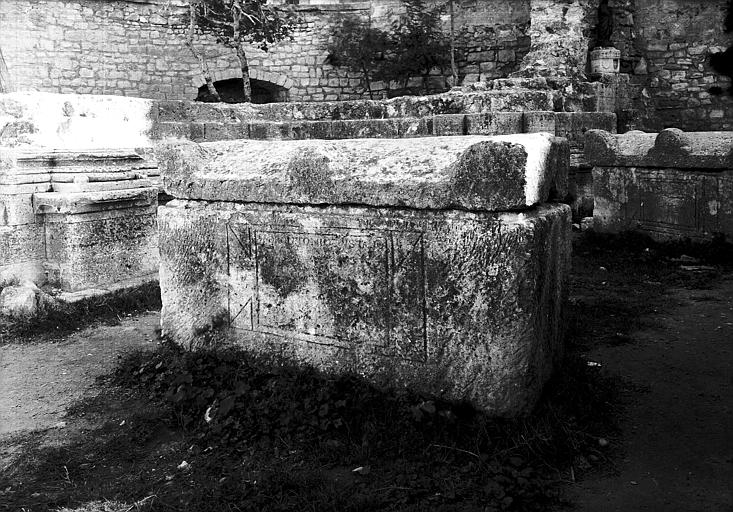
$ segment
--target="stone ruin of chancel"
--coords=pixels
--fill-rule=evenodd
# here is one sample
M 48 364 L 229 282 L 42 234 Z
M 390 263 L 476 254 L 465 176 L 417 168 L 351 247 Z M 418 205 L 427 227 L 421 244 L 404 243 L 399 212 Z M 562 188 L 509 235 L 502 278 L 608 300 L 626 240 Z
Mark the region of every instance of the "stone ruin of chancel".
M 570 251 L 570 207 L 550 201 L 567 193 L 568 142 L 540 133 L 493 137 L 481 136 L 346 140 L 184 142 L 159 146 L 157 154 L 165 191 L 176 199 L 159 208 L 163 335 L 192 349 L 206 343 L 234 343 L 258 353 L 277 354 L 333 373 L 356 373 L 379 385 L 402 386 L 450 399 L 466 400 L 491 414 L 513 416 L 533 406 L 560 355 L 562 344 L 562 303 L 566 294 Z

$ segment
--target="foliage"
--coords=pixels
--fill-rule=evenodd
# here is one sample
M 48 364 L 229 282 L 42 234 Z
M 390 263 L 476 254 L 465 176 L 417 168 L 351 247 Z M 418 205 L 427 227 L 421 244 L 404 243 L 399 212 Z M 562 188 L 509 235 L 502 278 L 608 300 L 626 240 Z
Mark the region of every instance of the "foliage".
M 283 9 L 267 5 L 267 0 L 192 0 L 188 23 L 192 20 L 198 29 L 215 37 L 217 42 L 235 50 L 240 63 L 242 73 L 244 102 L 251 102 L 251 89 L 245 44 L 267 51 L 270 45 L 289 37 L 297 18 L 291 8 Z
M 236 48 L 242 44 L 252 45 L 267 52 L 270 45 L 290 36 L 295 20 L 293 12 L 267 5 L 267 0 L 196 0 L 193 4 L 195 11 L 197 26 L 203 32 L 214 36 L 219 43 L 231 48 Z
M 446 7 L 442 4 L 432 8 L 427 7 L 425 0 L 403 0 L 406 12 L 392 24 L 391 44 L 392 52 L 387 73 L 390 79 L 402 83 L 405 88 L 410 78 L 421 75 L 427 90 L 427 78 L 432 68 L 443 69 L 450 64 L 450 44 L 441 28 L 441 15 Z
M 389 48 L 389 37 L 386 32 L 369 26 L 369 24 L 354 17 L 350 17 L 342 20 L 333 33 L 334 41 L 329 47 L 329 56 L 331 64 L 338 66 L 343 66 L 359 71 L 363 74 L 369 95 L 373 98 L 371 87 L 371 78 L 372 72 L 378 76 L 382 73 L 381 69 L 384 64 L 384 56 Z
M 445 5 L 429 8 L 424 0 L 402 0 L 406 11 L 393 22 L 389 32 L 372 27 L 366 22 L 353 18 L 346 18 L 334 33 L 334 42 L 329 49 L 332 63 L 337 66 L 345 66 L 362 72 L 372 98 L 371 83 L 374 77 L 388 82 L 396 81 L 406 90 L 409 79 L 415 77 L 422 77 L 427 91 L 427 79 L 432 69 L 437 68 L 443 69 L 450 64 L 450 42 L 441 29 L 441 16 L 445 9 Z

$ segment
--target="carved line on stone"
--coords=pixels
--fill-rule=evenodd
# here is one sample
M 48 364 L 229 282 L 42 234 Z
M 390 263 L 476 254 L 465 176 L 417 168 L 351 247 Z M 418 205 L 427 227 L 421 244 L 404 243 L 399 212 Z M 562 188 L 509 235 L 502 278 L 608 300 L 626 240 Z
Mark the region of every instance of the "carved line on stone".
M 254 263 L 254 278 L 252 294 L 244 303 L 237 313 L 232 316 L 232 288 L 230 283 L 227 296 L 230 328 L 241 329 L 321 345 L 354 350 L 352 340 L 344 340 L 331 336 L 283 329 L 262 323 L 260 317 L 259 282 L 258 233 L 323 237 L 332 241 L 349 237 L 358 237 L 384 241 L 384 284 L 387 288 L 386 321 L 385 344 L 380 347 L 383 356 L 398 356 L 406 360 L 426 361 L 428 348 L 427 335 L 427 316 L 424 242 L 423 233 L 418 231 L 406 231 L 387 229 L 364 229 L 342 226 L 332 226 L 327 229 L 345 233 L 313 233 L 298 231 L 299 226 L 292 226 L 293 230 L 257 229 L 257 225 L 246 222 L 228 222 L 225 226 L 226 233 L 227 275 L 231 280 L 232 260 L 231 250 L 233 245 L 239 246 L 244 257 Z M 403 269 L 408 261 L 417 256 L 417 273 L 419 281 L 416 286 L 420 293 L 418 303 L 413 305 L 419 307 L 420 329 L 419 339 L 408 337 L 405 349 L 413 344 L 417 345 L 419 355 L 404 353 L 394 332 L 396 311 L 393 299 L 396 293 L 395 289 L 397 272 Z M 395 234 L 400 234 L 399 240 L 407 243 L 408 248 L 399 260 L 395 262 Z M 235 325 L 235 321 L 248 306 L 250 310 L 250 328 Z M 246 238 L 237 234 L 235 226 L 240 226 L 246 230 Z M 236 240 L 236 245 L 230 241 L 230 235 Z M 410 242 L 409 237 L 416 235 L 415 239 Z M 365 234 L 354 234 L 361 230 Z
M 689 181 L 674 179 L 667 179 L 659 177 L 640 176 L 639 179 L 638 201 L 639 221 L 642 225 L 653 227 L 668 227 L 676 231 L 683 231 L 692 230 L 699 231 L 702 227 L 702 222 L 700 216 L 700 188 L 699 183 L 690 183 Z M 658 193 L 654 191 L 659 189 L 660 184 L 662 186 L 672 186 L 677 190 L 684 190 L 689 187 L 692 188 L 693 215 L 692 224 L 687 224 L 673 223 L 660 220 L 656 220 L 658 215 L 649 214 L 650 208 L 645 205 L 644 196 L 652 195 L 658 197 Z M 673 199 L 687 200 L 688 196 L 684 194 L 680 194 L 675 196 L 667 195 L 660 199 L 666 200 Z

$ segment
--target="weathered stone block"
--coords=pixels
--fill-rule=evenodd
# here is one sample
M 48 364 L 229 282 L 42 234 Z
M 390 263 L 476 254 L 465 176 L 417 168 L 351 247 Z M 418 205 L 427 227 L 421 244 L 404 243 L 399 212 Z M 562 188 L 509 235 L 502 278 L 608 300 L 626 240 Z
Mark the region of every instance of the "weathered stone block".
M 569 260 L 569 207 L 541 204 L 567 177 L 568 144 L 547 134 L 496 137 L 437 137 L 403 140 L 384 139 L 263 143 L 255 142 L 167 145 L 157 150 L 166 190 L 177 198 L 159 209 L 161 259 L 162 323 L 164 334 L 190 348 L 212 341 L 234 342 L 254 351 L 277 354 L 333 372 L 355 372 L 380 385 L 405 386 L 447 398 L 468 401 L 496 415 L 515 415 L 531 408 L 559 355 L 562 337 L 561 312 Z
M 44 229 L 42 224 L 26 224 L 0 227 L 0 281 L 19 279 L 29 279 L 38 282 L 43 276 L 42 263 L 45 258 Z
M 554 135 L 556 132 L 556 113 L 551 111 L 529 111 L 523 113 L 523 127 L 522 132 L 527 133 L 546 132 Z
M 156 272 L 158 267 L 156 212 L 155 205 L 150 206 L 112 209 L 100 211 L 87 211 L 83 213 L 46 213 L 45 218 L 46 266 L 49 284 L 71 291 L 98 287 Z
M 158 151 L 158 160 L 166 192 L 175 197 L 192 199 L 303 204 L 358 204 L 437 209 L 451 207 L 488 210 L 518 209 L 548 200 L 553 189 L 567 188 L 567 166 L 554 166 L 567 143 L 548 134 L 490 137 L 477 136 L 416 138 L 407 140 L 373 139 L 334 141 L 284 141 L 277 144 L 255 141 L 236 141 L 204 144 L 180 143 L 161 146 Z
M 594 226 L 597 231 L 618 232 L 626 230 L 641 230 L 656 238 L 663 239 L 679 238 L 708 239 L 717 233 L 723 234 L 729 241 L 733 240 L 733 170 L 714 172 L 707 172 L 703 169 L 695 171 L 690 170 L 631 167 L 593 167 Z
M 465 115 L 467 135 L 498 135 L 522 133 L 523 129 L 522 123 L 523 113 L 519 112 L 489 112 L 478 114 L 469 114 Z
M 664 130 L 658 134 L 633 131 L 617 136 L 601 130 L 589 130 L 586 135 L 586 158 L 592 165 L 605 166 L 635 166 L 655 168 L 667 167 L 697 169 L 707 168 L 712 169 L 733 169 L 733 132 L 685 132 L 672 128 Z
M 433 134 L 433 123 L 432 118 L 423 118 L 419 119 L 413 118 L 396 119 L 399 124 L 399 137 L 402 138 L 425 137 Z
M 331 137 L 335 139 L 350 139 L 373 138 L 395 138 L 399 137 L 400 124 L 399 120 L 387 119 L 362 119 L 360 120 L 340 120 L 332 121 L 331 126 Z
M 330 371 L 355 372 L 378 384 L 404 386 L 452 399 L 467 400 L 495 415 L 512 415 L 526 411 L 534 404 L 560 353 L 562 338 L 561 305 L 565 294 L 568 265 L 570 216 L 567 205 L 539 206 L 521 213 L 403 210 L 341 206 L 303 207 L 175 200 L 159 209 L 163 333 L 177 342 L 193 348 L 201 343 L 200 335 L 207 332 L 219 339 L 232 341 L 256 352 L 275 353 Z
M 467 131 L 466 118 L 465 114 L 453 114 L 449 115 L 438 115 L 433 117 L 433 134 L 437 136 L 455 136 L 466 135 Z
M 39 290 L 31 281 L 23 285 L 5 286 L 0 293 L 0 315 L 21 318 L 27 318 L 33 316 L 37 313 L 38 305 L 38 301 L 37 294 Z
M 657 238 L 710 238 L 718 233 L 733 240 L 733 132 L 698 132 L 688 133 L 669 128 L 657 135 L 638 132 L 614 135 L 601 131 L 590 131 L 586 137 L 586 157 L 593 167 L 594 225 L 597 230 L 615 232 L 630 229 L 644 231 Z

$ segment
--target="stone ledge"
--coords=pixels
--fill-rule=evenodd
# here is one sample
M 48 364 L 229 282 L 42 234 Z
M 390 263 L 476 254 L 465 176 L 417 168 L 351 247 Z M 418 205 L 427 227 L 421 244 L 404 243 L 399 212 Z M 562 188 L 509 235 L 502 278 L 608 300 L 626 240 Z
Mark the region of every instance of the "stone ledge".
M 634 131 L 619 135 L 615 135 L 602 130 L 590 130 L 586 133 L 585 144 L 585 157 L 591 165 L 605 167 L 636 167 L 692 169 L 733 169 L 733 132 L 684 132 L 678 129 L 669 128 L 657 134 Z
M 158 192 L 158 187 L 146 187 L 142 188 L 115 190 L 109 190 L 94 192 L 49 192 L 33 194 L 33 208 L 35 214 L 69 214 L 92 211 L 100 209 L 107 209 L 111 206 L 115 208 L 125 206 L 146 206 L 156 204 Z
M 132 291 L 145 285 L 158 281 L 158 272 L 154 272 L 139 277 L 127 279 L 115 282 L 103 288 L 90 288 L 73 292 L 69 292 L 61 291 L 52 295 L 54 299 L 67 304 L 77 304 L 95 298 L 116 293 Z
M 336 141 L 312 140 L 271 142 L 245 140 L 199 144 L 188 142 L 158 146 L 157 154 L 165 191 L 177 198 L 258 203 L 323 204 L 347 204 L 428 209 L 455 208 L 486 211 L 516 210 L 548 200 L 554 189 L 566 189 L 568 157 L 566 141 L 547 134 L 522 134 L 496 137 L 471 136 L 400 139 L 351 139 Z

